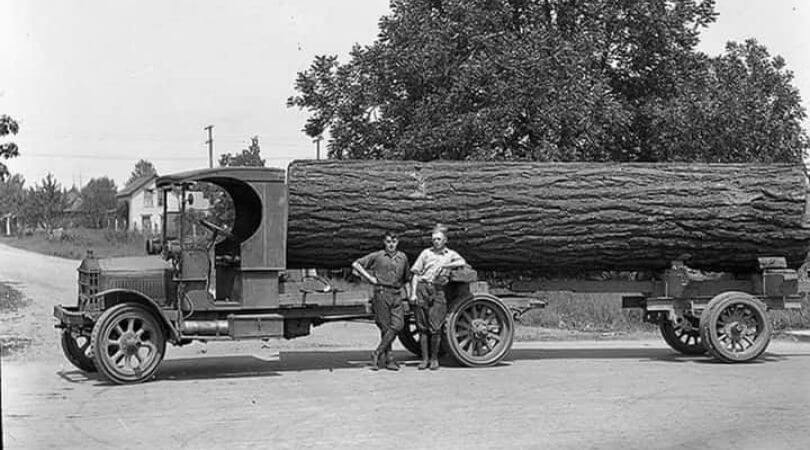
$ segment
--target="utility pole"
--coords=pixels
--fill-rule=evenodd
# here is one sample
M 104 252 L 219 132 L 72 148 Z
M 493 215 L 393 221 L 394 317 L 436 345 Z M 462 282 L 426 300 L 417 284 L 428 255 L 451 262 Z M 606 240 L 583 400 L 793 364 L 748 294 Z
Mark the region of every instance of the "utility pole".
M 210 125 L 203 128 L 208 131 L 208 140 L 205 142 L 208 144 L 209 154 L 209 168 L 213 168 L 213 140 L 212 133 L 213 125 Z
M 320 142 L 321 142 L 323 138 L 320 134 L 317 138 L 313 139 L 313 142 L 316 143 L 316 159 L 319 160 L 320 158 Z

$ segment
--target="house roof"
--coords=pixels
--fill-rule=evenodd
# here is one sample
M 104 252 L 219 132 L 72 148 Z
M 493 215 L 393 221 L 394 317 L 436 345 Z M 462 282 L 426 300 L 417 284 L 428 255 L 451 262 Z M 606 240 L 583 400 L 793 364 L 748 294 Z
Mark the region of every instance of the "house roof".
M 68 191 L 66 197 L 66 207 L 63 212 L 80 212 L 83 205 L 83 200 L 79 191 L 74 189 L 75 190 Z
M 156 174 L 149 175 L 143 176 L 134 180 L 128 184 L 123 188 L 116 194 L 116 198 L 129 197 L 137 191 L 145 186 L 153 180 L 159 176 Z

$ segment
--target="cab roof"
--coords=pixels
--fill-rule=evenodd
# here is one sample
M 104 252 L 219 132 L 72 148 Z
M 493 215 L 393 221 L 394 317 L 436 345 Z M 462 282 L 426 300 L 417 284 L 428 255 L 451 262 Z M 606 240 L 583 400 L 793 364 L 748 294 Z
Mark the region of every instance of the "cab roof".
M 278 168 L 254 167 L 221 167 L 219 168 L 211 168 L 199 169 L 171 174 L 158 177 L 156 181 L 156 187 L 164 187 L 177 184 L 181 184 L 202 181 L 211 181 L 219 179 L 232 179 L 247 182 L 285 182 L 285 170 Z

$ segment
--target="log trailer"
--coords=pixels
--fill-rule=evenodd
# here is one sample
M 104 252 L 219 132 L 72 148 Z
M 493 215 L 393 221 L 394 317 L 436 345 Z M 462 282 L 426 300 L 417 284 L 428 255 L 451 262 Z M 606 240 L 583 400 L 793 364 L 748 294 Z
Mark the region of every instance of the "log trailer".
M 161 238 L 147 241 L 147 257 L 97 258 L 89 253 L 78 268 L 78 298 L 76 306 L 57 305 L 54 311 L 65 357 L 81 371 L 97 372 L 117 384 L 141 382 L 152 378 L 164 356 L 166 344 L 184 345 L 194 341 L 281 338 L 289 339 L 308 335 L 313 327 L 333 321 L 371 321 L 368 298 L 351 298 L 328 284 L 292 283 L 284 277 L 288 268 L 288 208 L 295 208 L 285 170 L 269 168 L 221 168 L 197 170 L 159 177 L 155 184 L 164 197 Z M 545 303 L 528 294 L 553 290 L 626 293 L 623 306 L 644 309 L 646 320 L 659 324 L 664 339 L 673 349 L 686 354 L 708 353 L 724 362 L 748 362 L 762 355 L 771 338 L 772 328 L 766 310 L 797 307 L 800 297 L 797 271 L 788 268 L 784 257 L 760 258 L 758 269 L 741 278 L 713 280 L 694 279 L 688 269 L 677 261 L 649 282 L 592 282 L 557 280 L 533 286 L 515 284 L 511 291 L 491 292 L 471 268 L 452 271 L 446 290 L 449 306 L 443 337 L 443 352 L 465 367 L 494 366 L 508 354 L 513 342 L 515 319 L 530 309 L 543 307 Z M 189 206 L 194 196 L 187 196 L 200 183 L 214 183 L 230 196 L 235 211 L 231 228 L 214 224 Z M 418 336 L 411 316 L 399 338 L 405 349 L 419 354 Z M 192 222 L 207 229 L 204 245 L 194 238 Z M 179 211 L 169 211 L 168 195 L 180 195 Z M 319 218 L 335 222 L 341 217 Z

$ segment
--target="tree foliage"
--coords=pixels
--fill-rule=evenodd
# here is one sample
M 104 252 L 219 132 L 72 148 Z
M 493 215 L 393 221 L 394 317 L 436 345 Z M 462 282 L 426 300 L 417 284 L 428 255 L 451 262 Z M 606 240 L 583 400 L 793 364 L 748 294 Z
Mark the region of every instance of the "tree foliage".
M 259 140 L 258 136 L 254 136 L 250 138 L 251 142 L 248 148 L 243 150 L 239 153 L 230 154 L 230 153 L 223 154 L 220 156 L 219 163 L 220 167 L 236 167 L 240 166 L 257 167 L 261 167 L 265 166 L 265 160 L 261 158 Z
M 4 114 L 0 116 L 0 138 L 9 135 L 16 135 L 19 131 L 19 124 L 14 119 Z M 0 143 L 0 158 L 5 159 L 18 156 L 19 152 L 18 146 L 12 142 L 8 142 L 4 143 Z M 7 167 L 4 163 L 0 162 L 0 182 L 4 181 L 9 172 Z
M 133 171 L 132 171 L 128 180 L 126 183 L 127 185 L 140 178 L 151 175 L 157 174 L 157 171 L 152 163 L 144 159 L 140 159 L 135 165 Z
M 101 228 L 104 224 L 104 219 L 107 213 L 117 207 L 116 197 L 117 188 L 113 180 L 107 177 L 93 178 L 81 189 L 82 209 L 85 225 L 92 228 Z
M 66 196 L 64 191 L 61 186 L 52 174 L 48 173 L 42 181 L 34 187 L 30 187 L 26 195 L 26 199 L 23 217 L 25 223 L 50 230 L 57 226 L 61 218 L 66 207 Z
M 805 114 L 782 58 L 770 56 L 765 48 L 752 41 L 729 45 L 725 54 L 713 59 L 697 51 L 700 30 L 715 21 L 714 0 L 588 1 L 574 0 L 393 0 L 390 14 L 380 19 L 378 40 L 368 46 L 355 45 L 345 65 L 334 56 L 317 56 L 308 70 L 298 74 L 293 95 L 286 104 L 311 112 L 303 131 L 312 138 L 329 131 L 328 150 L 331 158 L 458 159 L 565 161 L 797 161 L 809 144 L 800 124 Z
M 25 181 L 21 174 L 15 174 L 0 181 L 0 217 L 9 213 L 16 217 L 20 216 L 24 208 L 26 198 Z

